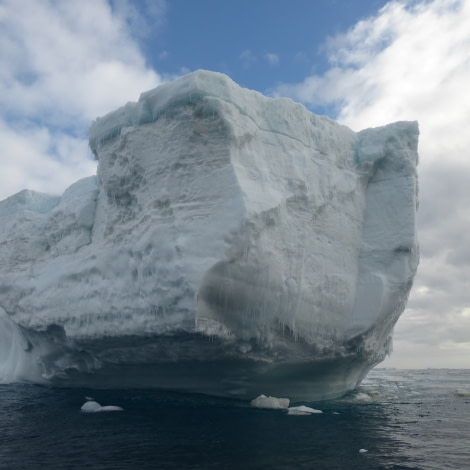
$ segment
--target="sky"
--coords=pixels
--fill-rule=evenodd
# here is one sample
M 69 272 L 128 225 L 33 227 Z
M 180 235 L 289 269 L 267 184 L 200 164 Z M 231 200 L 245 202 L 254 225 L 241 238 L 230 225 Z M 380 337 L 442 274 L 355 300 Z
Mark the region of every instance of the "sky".
M 304 104 L 311 112 L 327 115 L 356 131 L 400 120 L 419 120 L 420 140 L 418 236 L 420 241 L 420 265 L 406 310 L 395 327 L 393 355 L 381 364 L 386 367 L 417 368 L 436 367 L 470 368 L 470 27 L 470 0 L 79 0 L 0 0 L 0 200 L 25 188 L 59 194 L 77 179 L 96 173 L 96 164 L 87 145 L 87 133 L 92 121 L 130 101 L 136 101 L 140 93 L 199 68 L 223 72 L 241 85 L 273 97 L 286 96 Z

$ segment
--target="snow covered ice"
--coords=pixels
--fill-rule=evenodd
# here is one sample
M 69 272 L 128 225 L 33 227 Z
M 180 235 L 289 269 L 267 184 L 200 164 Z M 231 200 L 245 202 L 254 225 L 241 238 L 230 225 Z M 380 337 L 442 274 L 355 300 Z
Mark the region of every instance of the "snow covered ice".
M 99 163 L 98 174 L 78 181 L 58 197 L 25 190 L 0 202 L 0 381 L 26 381 L 107 386 L 149 386 L 251 398 L 262 393 L 299 400 L 333 398 L 355 388 L 371 368 L 382 360 L 391 349 L 391 332 L 406 303 L 418 262 L 415 217 L 417 202 L 417 122 L 400 122 L 356 133 L 325 117 L 319 117 L 289 99 L 272 99 L 238 86 L 223 74 L 198 71 L 142 94 L 137 103 L 130 103 L 92 123 L 89 144 Z
M 288 398 L 279 398 L 270 396 L 266 396 L 263 394 L 250 401 L 251 406 L 256 408 L 271 409 L 286 409 L 289 407 L 290 401 Z
M 118 406 L 112 405 L 107 405 L 103 406 L 97 402 L 93 400 L 88 400 L 82 405 L 81 410 L 82 412 L 89 413 L 103 412 L 110 411 L 123 411 L 123 408 Z
M 298 405 L 300 406 L 289 407 L 288 410 L 288 414 L 291 415 L 295 415 L 300 416 L 316 414 L 320 414 L 324 413 L 320 410 L 316 409 L 303 405 Z

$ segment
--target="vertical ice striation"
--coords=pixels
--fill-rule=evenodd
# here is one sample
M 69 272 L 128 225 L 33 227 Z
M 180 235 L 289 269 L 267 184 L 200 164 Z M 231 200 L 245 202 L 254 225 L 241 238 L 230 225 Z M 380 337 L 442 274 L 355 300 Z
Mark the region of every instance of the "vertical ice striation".
M 288 99 L 271 99 L 253 91 L 242 89 L 223 74 L 198 71 L 142 94 L 137 103 L 131 103 L 95 121 L 90 130 L 90 146 L 99 162 L 98 175 L 76 182 L 59 198 L 24 190 L 0 203 L 0 380 L 50 380 L 58 383 L 164 387 L 251 397 L 263 393 L 315 399 L 337 396 L 355 387 L 371 367 L 382 360 L 389 349 L 391 331 L 405 305 L 418 262 L 415 222 L 417 199 L 417 123 L 401 122 L 357 133 L 326 118 L 317 116 Z

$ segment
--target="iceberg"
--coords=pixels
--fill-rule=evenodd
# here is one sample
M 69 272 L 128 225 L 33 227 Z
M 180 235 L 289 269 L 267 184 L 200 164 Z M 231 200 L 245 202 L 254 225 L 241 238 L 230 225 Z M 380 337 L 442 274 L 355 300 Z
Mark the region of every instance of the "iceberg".
M 337 397 L 355 388 L 370 370 L 390 353 L 392 329 L 404 309 L 417 267 L 419 255 L 416 233 L 418 123 L 402 122 L 355 132 L 288 99 L 274 99 L 240 87 L 222 73 L 197 71 L 142 94 L 138 100 L 93 121 L 89 134 L 90 147 L 98 162 L 97 175 L 77 181 L 59 197 L 25 190 L 0 202 L 0 382 L 29 381 L 68 386 L 129 387 L 154 387 L 252 399 L 262 393 L 307 401 Z

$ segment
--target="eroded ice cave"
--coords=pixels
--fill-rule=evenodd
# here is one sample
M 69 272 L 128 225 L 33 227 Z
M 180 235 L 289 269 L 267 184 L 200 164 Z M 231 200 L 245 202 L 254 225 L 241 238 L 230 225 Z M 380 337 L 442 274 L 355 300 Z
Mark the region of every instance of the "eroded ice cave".
M 92 122 L 89 144 L 99 163 L 98 174 L 76 182 L 60 197 L 25 190 L 0 202 L 0 382 L 29 381 L 68 385 L 157 387 L 252 398 L 262 393 L 301 399 L 332 398 L 354 388 L 371 368 L 389 353 L 392 328 L 403 311 L 418 263 L 415 217 L 417 202 L 417 122 L 400 122 L 356 133 L 325 117 L 319 117 L 289 99 L 272 99 L 238 86 L 223 74 L 198 71 L 142 94 L 140 99 Z

